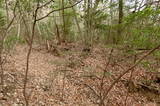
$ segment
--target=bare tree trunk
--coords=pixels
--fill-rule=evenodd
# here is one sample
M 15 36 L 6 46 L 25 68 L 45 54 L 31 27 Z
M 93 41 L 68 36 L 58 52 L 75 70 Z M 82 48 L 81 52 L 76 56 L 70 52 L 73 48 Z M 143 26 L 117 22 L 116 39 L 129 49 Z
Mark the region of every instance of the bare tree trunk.
M 24 37 L 27 44 L 29 45 L 30 43 L 30 39 L 31 39 L 29 35 L 31 34 L 30 31 L 29 25 L 27 23 L 24 15 L 23 12 L 21 5 L 22 5 L 20 1 L 21 0 L 18 0 L 19 5 L 18 6 L 19 12 L 22 19 L 22 21 L 25 27 L 25 33 Z
M 3 62 L 3 55 L 2 57 L 3 53 L 4 46 L 3 48 L 4 40 L 4 34 L 2 34 L 2 36 L 0 38 L 0 62 L 1 76 L 1 87 L 3 92 L 4 86 L 4 75 Z
M 114 37 L 114 35 L 112 33 L 112 29 L 113 17 L 113 9 L 111 5 L 113 4 L 113 0 L 110 0 L 109 5 L 110 3 L 110 22 L 109 35 L 107 37 L 107 43 L 111 42 L 110 41 L 110 37 Z M 113 41 L 112 42 L 113 44 Z
M 113 2 L 113 0 L 110 0 L 110 7 L 111 5 L 110 9 L 110 14 L 111 18 L 110 16 L 111 23 L 109 24 L 112 24 L 113 16 L 113 12 L 112 8 L 113 10 L 112 6 L 111 6 Z
M 61 39 L 60 35 L 59 28 L 56 22 L 57 21 L 54 21 L 56 28 L 56 33 L 59 46 L 61 43 Z
M 72 7 L 72 9 L 75 15 L 74 16 L 75 20 L 78 30 L 79 33 L 82 38 L 82 42 L 83 40 L 84 42 L 82 32 L 79 24 L 77 14 L 76 16 L 76 11 L 74 7 Z M 73 4 L 71 0 L 69 0 L 69 1 L 69 2 L 72 6 Z
M 66 29 L 65 20 L 64 11 L 65 13 L 64 6 L 64 0 L 62 0 L 62 16 L 63 28 L 63 40 L 65 43 L 66 37 Z
M 40 28 L 40 24 L 41 23 L 37 22 L 37 28 L 39 33 L 38 40 L 38 41 L 41 46 L 41 41 L 42 33 Z
M 21 20 L 19 20 L 17 31 L 17 37 L 19 38 L 20 37 L 21 25 Z
M 90 31 L 90 0 L 87 0 L 87 13 L 86 26 L 87 26 L 86 31 L 87 35 L 86 33 L 87 36 L 85 37 L 87 37 L 86 42 L 87 44 L 90 43 L 90 36 L 91 38 Z
M 119 0 L 119 24 L 123 23 L 122 22 L 123 16 L 123 0 Z
M 35 34 L 35 29 L 37 21 L 37 17 L 39 6 L 39 2 L 38 0 L 36 11 L 35 9 L 34 17 L 34 21 L 32 27 L 32 33 L 29 45 L 29 47 L 27 55 L 26 64 L 25 75 L 24 82 L 23 91 L 23 95 L 25 100 L 26 106 L 29 106 L 29 99 L 26 92 L 27 82 L 28 84 L 28 79 L 29 65 L 30 56 L 32 51 L 32 47 Z
M 119 0 L 119 18 L 118 22 L 119 26 L 117 33 L 117 37 L 115 38 L 114 43 L 118 43 L 122 37 L 122 28 L 121 24 L 122 26 L 123 14 L 123 0 Z
M 9 21 L 9 16 L 8 5 L 7 0 L 5 0 L 5 5 L 7 17 L 7 24 Z
M 90 9 L 89 20 L 89 24 L 90 28 L 89 26 L 90 30 L 90 34 L 91 36 L 90 41 L 91 39 L 90 44 L 92 48 L 93 46 L 94 40 L 93 42 L 94 38 L 94 33 L 93 33 L 94 31 L 93 26 L 93 21 L 92 23 L 94 15 L 94 11 L 95 11 L 92 5 L 92 3 L 93 5 L 92 0 L 90 0 Z M 98 7 L 98 4 L 97 5 Z
M 87 8 L 87 0 L 84 0 L 83 10 L 85 14 L 83 15 L 85 16 L 84 19 L 84 35 L 83 33 L 84 37 L 84 42 L 86 45 L 87 42 L 88 33 L 87 29 L 88 31 L 87 26 L 87 17 L 86 19 L 87 13 L 86 14 Z

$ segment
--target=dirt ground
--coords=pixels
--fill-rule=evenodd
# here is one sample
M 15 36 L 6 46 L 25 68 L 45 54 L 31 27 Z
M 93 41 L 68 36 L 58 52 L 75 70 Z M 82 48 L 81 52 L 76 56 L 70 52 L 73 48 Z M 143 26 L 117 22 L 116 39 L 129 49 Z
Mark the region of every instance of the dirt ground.
M 132 61 L 134 59 L 128 59 L 124 61 L 119 62 L 115 64 L 115 61 L 117 61 L 123 57 L 122 53 L 116 50 L 114 50 L 110 60 L 109 64 L 106 68 L 106 74 L 104 78 L 105 84 L 101 86 L 103 71 L 109 58 L 111 49 L 109 48 L 98 47 L 94 47 L 92 51 L 86 50 L 73 44 L 66 47 L 57 47 L 58 51 L 56 50 L 48 51 L 43 48 L 45 47 L 33 46 L 32 53 L 30 59 L 28 80 L 27 89 L 27 95 L 29 95 L 29 105 L 32 106 L 97 106 L 100 100 L 98 95 L 103 95 L 107 89 L 112 83 L 116 77 L 117 77 L 125 70 L 129 67 L 134 64 Z M 24 77 L 26 64 L 27 46 L 25 45 L 17 45 L 7 56 L 6 61 L 4 65 L 5 77 L 5 90 L 0 93 L 0 106 L 24 106 L 24 98 L 22 94 Z M 140 66 L 135 68 L 131 79 L 130 78 L 130 73 L 124 76 L 119 83 L 116 84 L 106 98 L 105 101 L 106 106 L 156 106 L 153 100 L 148 100 L 148 98 L 138 93 L 130 93 L 125 85 L 125 81 L 129 80 L 129 79 L 135 82 L 144 77 L 146 77 L 145 69 Z

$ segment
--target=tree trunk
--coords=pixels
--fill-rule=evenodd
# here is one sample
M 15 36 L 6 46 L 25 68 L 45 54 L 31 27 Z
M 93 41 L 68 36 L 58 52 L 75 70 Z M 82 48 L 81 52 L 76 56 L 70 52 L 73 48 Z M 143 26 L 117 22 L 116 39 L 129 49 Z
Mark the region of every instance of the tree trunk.
M 86 22 L 87 20 L 86 24 L 87 28 L 86 31 L 87 29 L 86 33 L 87 31 L 87 36 L 89 39 L 90 40 L 91 35 L 89 34 L 90 32 L 90 0 L 88 0 L 87 3 L 87 17 Z M 87 40 L 86 43 L 91 42 Z
M 65 43 L 66 37 L 66 27 L 65 22 L 64 9 L 64 0 L 62 0 L 62 9 L 63 7 L 62 12 L 62 16 L 63 28 L 63 40 Z
M 123 16 L 123 0 L 119 0 L 119 24 L 123 23 L 122 22 Z
M 121 41 L 122 35 L 122 28 L 121 24 L 122 26 L 123 14 L 123 0 L 119 0 L 119 18 L 118 23 L 119 25 L 117 33 L 117 37 L 114 39 L 114 43 L 119 43 L 120 39 Z
M 75 20 L 78 30 L 79 33 L 83 40 L 82 33 L 80 26 L 78 22 L 78 18 L 76 14 L 76 11 L 74 7 L 72 7 L 72 9 L 75 15 L 74 16 Z M 70 5 L 73 5 L 72 1 L 70 0 L 69 1 Z
M 5 5 L 7 18 L 7 24 L 9 21 L 9 16 L 8 5 L 7 0 L 5 0 Z
M 57 21 L 54 21 L 56 28 L 56 33 L 59 46 L 61 43 L 61 39 L 59 31 L 59 28 L 56 22 Z

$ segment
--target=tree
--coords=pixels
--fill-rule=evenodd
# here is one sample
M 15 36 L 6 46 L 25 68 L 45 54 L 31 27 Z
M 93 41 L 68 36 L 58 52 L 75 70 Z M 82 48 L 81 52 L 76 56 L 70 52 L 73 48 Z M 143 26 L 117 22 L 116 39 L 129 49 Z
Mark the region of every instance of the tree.
M 123 27 L 122 29 L 123 16 L 123 0 L 119 0 L 119 11 L 118 9 L 119 13 L 118 24 L 119 24 L 118 28 L 118 32 L 117 36 L 118 36 L 116 41 L 114 42 L 117 43 L 118 43 L 122 36 L 122 33 L 123 29 L 122 31 Z

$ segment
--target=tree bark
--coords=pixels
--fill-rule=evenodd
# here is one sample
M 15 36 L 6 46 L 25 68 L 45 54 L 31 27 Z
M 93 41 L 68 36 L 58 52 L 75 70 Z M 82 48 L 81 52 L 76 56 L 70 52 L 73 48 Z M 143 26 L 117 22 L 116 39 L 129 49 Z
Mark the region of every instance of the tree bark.
M 78 31 L 81 37 L 84 38 L 82 36 L 82 32 L 80 26 L 78 22 L 78 18 L 76 14 L 76 11 L 74 7 L 72 7 L 72 9 L 75 15 L 74 16 L 76 24 L 77 25 Z M 69 1 L 70 5 L 73 5 L 72 1 L 70 0 Z
M 119 9 L 118 7 L 119 11 L 119 17 L 118 24 L 119 24 L 117 33 L 117 37 L 115 38 L 114 39 L 114 43 L 117 43 L 115 44 L 119 43 L 120 39 L 121 41 L 122 35 L 122 28 L 121 24 L 122 26 L 123 14 L 123 0 L 119 0 Z
M 123 0 L 119 0 L 119 22 L 117 23 L 121 24 L 123 19 Z
M 7 18 L 7 24 L 9 21 L 9 16 L 8 5 L 7 0 L 5 0 L 5 5 Z
M 66 39 L 66 31 L 65 18 L 64 11 L 65 13 L 64 6 L 64 0 L 62 0 L 62 16 L 63 28 L 63 41 L 67 40 Z

